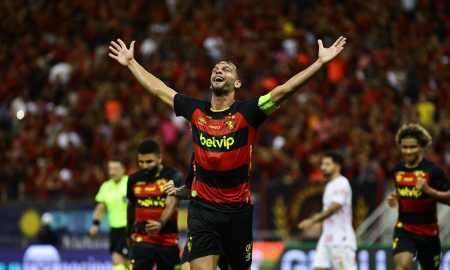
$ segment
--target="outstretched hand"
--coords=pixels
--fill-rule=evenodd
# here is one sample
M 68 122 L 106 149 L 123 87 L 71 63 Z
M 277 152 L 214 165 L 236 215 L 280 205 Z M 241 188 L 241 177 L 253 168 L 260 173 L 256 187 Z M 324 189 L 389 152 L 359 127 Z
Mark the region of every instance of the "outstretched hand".
M 113 41 L 111 41 L 111 45 L 109 47 L 110 52 L 108 55 L 112 58 L 116 60 L 121 64 L 125 66 L 127 66 L 134 58 L 134 47 L 135 41 L 132 41 L 130 45 L 129 50 L 126 45 L 121 39 L 117 39 L 117 42 Z
M 333 45 L 327 48 L 326 49 L 323 45 L 322 40 L 318 39 L 319 50 L 318 55 L 319 61 L 323 64 L 325 64 L 329 62 L 335 58 L 344 48 L 345 42 L 346 44 L 346 40 L 347 39 L 342 36 L 340 36 L 334 43 Z

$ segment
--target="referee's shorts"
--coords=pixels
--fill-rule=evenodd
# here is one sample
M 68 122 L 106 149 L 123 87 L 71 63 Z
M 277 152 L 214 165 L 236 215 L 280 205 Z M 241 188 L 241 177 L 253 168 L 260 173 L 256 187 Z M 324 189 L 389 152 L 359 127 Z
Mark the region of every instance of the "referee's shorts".
M 116 252 L 123 255 L 125 257 L 127 257 L 129 252 L 128 250 L 126 238 L 126 227 L 122 227 L 118 228 L 112 228 L 110 229 L 109 240 L 109 249 L 110 253 Z

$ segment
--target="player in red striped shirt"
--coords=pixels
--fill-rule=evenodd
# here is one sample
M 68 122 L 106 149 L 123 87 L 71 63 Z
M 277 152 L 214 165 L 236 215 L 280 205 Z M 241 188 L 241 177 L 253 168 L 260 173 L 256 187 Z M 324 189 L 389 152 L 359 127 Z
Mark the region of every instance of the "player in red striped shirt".
M 314 63 L 265 95 L 242 101 L 235 101 L 235 93 L 242 85 L 236 65 L 229 61 L 221 61 L 214 66 L 210 79 L 212 96 L 210 101 L 204 101 L 179 94 L 145 69 L 134 59 L 134 40 L 128 48 L 121 39 L 111 42 L 109 56 L 128 68 L 147 91 L 175 110 L 176 114 L 185 118 L 192 124 L 195 161 L 195 175 L 192 185 L 188 219 L 188 230 L 189 260 L 191 269 L 216 269 L 220 251 L 223 249 L 231 269 L 249 269 L 252 261 L 252 213 L 253 205 L 250 194 L 249 180 L 254 143 L 257 129 L 280 104 L 291 96 L 323 67 L 343 50 L 346 39 L 341 36 L 328 48 L 323 47 L 322 41 L 318 40 L 319 49 L 318 58 Z
M 404 160 L 395 166 L 393 173 L 396 189 L 388 197 L 388 202 L 391 207 L 398 206 L 398 218 L 394 232 L 393 248 L 394 262 L 396 269 L 412 269 L 413 258 L 416 257 L 423 270 L 439 269 L 441 252 L 437 214 L 437 202 L 449 203 L 450 197 L 450 184 L 447 175 L 439 165 L 423 157 L 424 149 L 431 144 L 431 136 L 423 127 L 417 124 L 408 124 L 401 127 L 397 132 L 396 139 Z
M 180 262 L 178 244 L 179 240 L 177 222 L 177 217 L 178 199 L 173 196 L 168 196 L 163 187 L 168 181 L 173 181 L 177 187 L 181 185 L 182 175 L 178 170 L 165 166 L 161 162 L 161 153 L 159 145 L 155 140 L 145 140 L 138 146 L 138 162 L 140 169 L 129 176 L 127 187 L 128 208 L 127 213 L 127 234 L 131 238 L 133 243 L 131 265 L 132 269 L 143 270 L 151 269 L 156 263 L 157 269 L 164 270 L 172 270 L 179 266 Z

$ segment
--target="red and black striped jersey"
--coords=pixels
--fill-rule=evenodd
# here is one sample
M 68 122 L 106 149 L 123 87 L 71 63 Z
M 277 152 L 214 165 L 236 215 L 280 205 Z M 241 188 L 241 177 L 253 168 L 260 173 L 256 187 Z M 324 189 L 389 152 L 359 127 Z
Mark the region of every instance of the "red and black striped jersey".
M 253 145 L 256 137 L 256 130 L 268 117 L 258 106 L 258 97 L 244 101 L 235 101 L 230 108 L 220 111 L 213 111 L 209 102 L 177 94 L 174 99 L 174 106 L 177 116 L 184 116 L 191 124 L 195 158 L 194 167 L 194 177 L 191 189 L 191 201 L 213 210 L 228 212 L 234 212 L 243 210 L 252 204 L 251 200 L 249 183 Z
M 145 231 L 145 223 L 149 220 L 153 220 L 158 221 L 165 208 L 165 203 L 167 195 L 162 186 L 168 181 L 173 180 L 176 186 L 180 186 L 182 179 L 182 175 L 179 171 L 169 167 L 164 166 L 160 173 L 155 176 L 146 175 L 142 169 L 130 175 L 127 186 L 127 197 L 129 201 L 135 204 L 135 232 L 133 237 L 136 242 L 144 242 L 156 245 L 165 246 L 169 246 L 178 245 L 177 210 L 172 216 L 158 234 L 147 234 Z
M 440 166 L 424 158 L 417 166 L 413 167 L 406 166 L 404 161 L 398 164 L 394 167 L 393 173 L 399 205 L 399 213 L 396 226 L 420 235 L 433 236 L 438 235 L 439 231 L 437 216 L 437 205 L 436 200 L 426 194 L 415 188 L 417 177 L 422 177 L 426 179 L 428 185 L 436 190 L 445 191 L 450 189 L 450 184 L 446 174 Z

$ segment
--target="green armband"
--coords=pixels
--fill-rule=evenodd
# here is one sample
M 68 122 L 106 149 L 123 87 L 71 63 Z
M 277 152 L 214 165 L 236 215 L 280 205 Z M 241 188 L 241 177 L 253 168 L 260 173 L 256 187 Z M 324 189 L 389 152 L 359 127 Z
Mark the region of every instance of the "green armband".
M 258 105 L 259 109 L 263 111 L 266 115 L 269 115 L 274 111 L 280 107 L 276 105 L 271 98 L 270 93 L 269 93 L 265 95 L 260 97 L 258 101 Z

